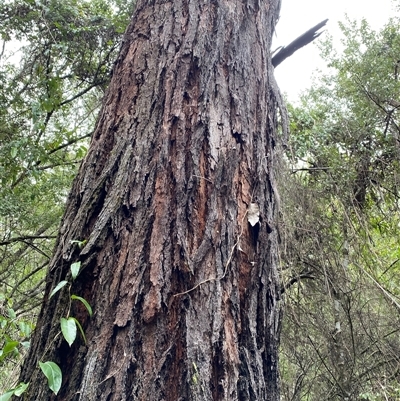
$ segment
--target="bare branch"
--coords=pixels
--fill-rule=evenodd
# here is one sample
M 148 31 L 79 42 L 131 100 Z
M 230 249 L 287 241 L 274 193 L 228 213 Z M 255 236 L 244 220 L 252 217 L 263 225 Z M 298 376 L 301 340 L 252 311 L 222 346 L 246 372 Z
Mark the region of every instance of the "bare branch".
M 27 235 L 29 236 L 14 237 L 9 239 L 5 241 L 0 242 L 0 246 L 3 246 L 8 245 L 15 242 L 25 242 L 29 240 L 36 239 L 53 239 L 57 237 L 52 235 L 48 235 L 40 236 L 42 235 L 36 236 L 31 236 Z
M 272 64 L 275 68 L 287 58 L 296 52 L 296 51 L 310 43 L 322 34 L 324 32 L 316 32 L 320 29 L 327 23 L 328 19 L 325 20 L 316 25 L 304 33 L 293 41 L 287 46 L 280 49 L 276 55 L 272 57 Z

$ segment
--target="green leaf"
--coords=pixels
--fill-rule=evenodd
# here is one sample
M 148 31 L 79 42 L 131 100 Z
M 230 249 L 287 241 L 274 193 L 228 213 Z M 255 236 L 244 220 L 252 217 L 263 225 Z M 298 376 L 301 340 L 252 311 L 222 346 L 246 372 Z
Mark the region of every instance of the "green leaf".
M 67 319 L 61 317 L 61 330 L 63 335 L 65 339 L 68 343 L 71 346 L 73 342 L 74 342 L 76 338 L 77 330 L 75 320 L 75 319 L 71 317 Z
M 2 395 L 0 397 L 0 401 L 8 401 L 14 394 L 14 390 L 9 390 L 11 391 L 8 391 Z
M 19 342 L 17 341 L 8 341 L 3 348 L 3 353 L 6 354 L 7 354 L 13 351 L 19 344 Z
M 79 272 L 81 266 L 81 262 L 79 260 L 78 262 L 72 263 L 70 267 L 73 280 L 76 278 Z
M 31 326 L 27 323 L 22 321 L 18 323 L 19 328 L 21 332 L 21 336 L 29 337 L 31 333 Z
M 22 382 L 18 384 L 18 385 L 14 390 L 14 394 L 18 397 L 24 393 L 27 389 L 30 383 L 24 383 Z
M 80 331 L 86 345 L 86 338 L 82 327 L 78 320 L 74 318 L 71 319 L 74 319 Z
M 62 280 L 64 281 L 59 282 L 55 288 L 53 290 L 50 295 L 50 298 L 54 295 L 62 288 L 67 284 L 68 284 L 68 281 Z
M 40 368 L 48 380 L 48 384 L 50 389 L 57 395 L 59 390 L 60 390 L 62 382 L 62 374 L 61 370 L 57 364 L 53 362 L 49 361 L 45 362 L 46 363 L 39 362 Z
M 87 241 L 86 239 L 82 240 L 71 240 L 70 243 L 73 244 L 77 244 L 80 249 L 81 249 L 86 245 Z M 82 146 L 81 145 L 81 149 L 83 147 L 86 153 L 87 149 L 88 148 L 86 148 Z
M 8 341 L 0 352 L 0 361 L 2 361 L 11 353 L 16 350 L 19 344 L 19 342 L 18 341 Z
M 15 319 L 16 317 L 15 311 L 11 308 L 8 308 L 7 313 L 8 311 L 8 315 L 10 319 Z
M 71 295 L 71 299 L 76 300 L 78 300 L 82 302 L 85 306 L 88 311 L 89 315 L 92 316 L 93 312 L 92 313 L 92 309 L 88 302 L 83 298 L 76 295 Z

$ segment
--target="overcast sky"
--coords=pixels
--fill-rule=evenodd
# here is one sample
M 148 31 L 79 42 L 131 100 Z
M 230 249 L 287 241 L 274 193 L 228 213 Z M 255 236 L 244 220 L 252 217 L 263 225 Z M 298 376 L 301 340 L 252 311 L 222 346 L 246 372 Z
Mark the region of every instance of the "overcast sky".
M 400 0 L 381 0 L 377 1 L 369 0 L 282 0 L 280 19 L 276 28 L 273 49 L 279 46 L 288 44 L 297 37 L 324 19 L 330 18 L 325 29 L 339 42 L 340 31 L 338 27 L 338 21 L 344 21 L 346 12 L 351 19 L 360 19 L 364 17 L 374 29 L 378 29 L 386 23 L 390 17 L 395 14 L 395 5 L 400 4 Z M 294 54 L 277 67 L 275 74 L 281 90 L 287 94 L 290 101 L 295 101 L 301 91 L 310 86 L 312 73 L 317 68 L 323 69 L 324 63 L 319 56 L 319 52 L 315 44 L 310 44 Z

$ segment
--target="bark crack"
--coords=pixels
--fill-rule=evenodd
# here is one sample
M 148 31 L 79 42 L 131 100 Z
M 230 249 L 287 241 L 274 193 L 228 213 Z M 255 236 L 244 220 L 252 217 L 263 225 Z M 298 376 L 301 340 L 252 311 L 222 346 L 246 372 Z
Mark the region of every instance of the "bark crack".
M 214 281 L 220 281 L 225 278 L 226 274 L 227 274 L 228 268 L 233 258 L 234 253 L 237 247 L 240 251 L 241 251 L 239 243 L 241 238 L 243 234 L 244 226 L 244 219 L 245 219 L 247 215 L 247 210 L 243 217 L 240 225 L 241 229 L 240 233 L 237 237 L 236 241 L 232 247 L 230 251 L 228 259 L 225 265 L 223 274 L 220 276 L 215 277 L 211 277 L 201 281 L 191 288 L 189 290 L 178 293 L 173 295 L 173 297 L 176 297 L 190 293 L 204 284 Z

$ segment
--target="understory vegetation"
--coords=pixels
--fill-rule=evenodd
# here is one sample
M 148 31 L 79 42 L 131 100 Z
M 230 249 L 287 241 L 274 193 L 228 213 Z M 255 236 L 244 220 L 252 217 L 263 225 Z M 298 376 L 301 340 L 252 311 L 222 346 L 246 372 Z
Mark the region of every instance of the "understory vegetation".
M 399 270 L 400 266 L 399 232 L 400 138 L 399 109 L 400 105 L 399 58 L 400 50 L 399 19 L 393 19 L 379 32 L 374 32 L 365 21 L 357 22 L 347 21 L 341 25 L 344 51 L 337 55 L 328 36 L 319 46 L 330 71 L 317 77 L 312 88 L 305 93 L 297 106 L 289 106 L 291 135 L 288 149 L 285 155 L 287 167 L 281 177 L 282 214 L 281 218 L 283 298 L 286 303 L 281 346 L 282 399 L 286 401 L 309 400 L 398 400 L 400 396 L 399 374 L 400 328 Z
M 280 346 L 281 396 L 282 401 L 342 400 L 379 401 L 400 399 L 400 289 L 399 205 L 400 165 L 400 19 L 394 16 L 381 31 L 373 31 L 366 21 L 356 22 L 348 20 L 342 23 L 343 50 L 336 52 L 328 35 L 319 45 L 329 70 L 316 78 L 313 87 L 304 93 L 296 105 L 288 105 L 290 120 L 290 136 L 288 145 L 282 153 L 279 183 L 281 203 L 280 219 L 282 300 L 285 304 Z M 135 4 L 114 0 L 85 1 L 81 0 L 9 0 L 0 5 L 1 34 L 0 55 L 0 199 L 0 395 L 17 385 L 19 371 L 37 316 L 43 293 L 45 272 L 49 263 L 65 201 L 80 162 L 85 154 L 99 109 L 126 26 Z
M 44 278 L 52 252 L 65 201 L 80 162 L 85 154 L 104 92 L 107 87 L 123 34 L 133 9 L 133 3 L 116 0 L 70 0 L 62 1 L 9 0 L 0 3 L 1 36 L 0 55 L 0 183 L 0 394 L 16 385 L 21 362 L 35 324 L 44 289 Z

